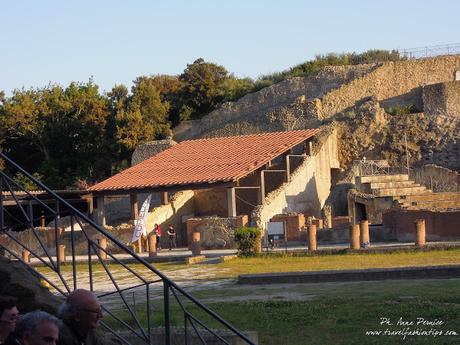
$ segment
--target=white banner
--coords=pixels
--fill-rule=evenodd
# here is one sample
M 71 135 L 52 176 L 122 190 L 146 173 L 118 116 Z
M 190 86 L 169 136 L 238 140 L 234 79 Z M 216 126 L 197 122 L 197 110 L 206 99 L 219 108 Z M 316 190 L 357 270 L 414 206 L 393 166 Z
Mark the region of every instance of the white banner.
M 149 195 L 145 200 L 139 212 L 139 216 L 135 219 L 134 224 L 134 229 L 133 233 L 132 242 L 136 242 L 141 236 L 142 235 L 147 236 L 146 225 L 147 224 L 145 224 L 150 204 L 152 194 L 149 194 Z

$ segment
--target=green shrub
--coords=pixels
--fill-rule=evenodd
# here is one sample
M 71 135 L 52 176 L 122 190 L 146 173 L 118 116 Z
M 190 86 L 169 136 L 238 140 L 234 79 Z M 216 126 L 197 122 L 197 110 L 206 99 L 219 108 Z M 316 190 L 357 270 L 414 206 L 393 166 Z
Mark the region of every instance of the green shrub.
M 396 116 L 407 115 L 413 113 L 414 113 L 417 111 L 414 105 L 397 105 L 396 106 L 390 107 L 386 110 L 387 113 Z
M 251 227 L 242 227 L 235 230 L 234 234 L 234 238 L 238 248 L 238 254 L 242 256 L 251 256 L 260 252 L 261 250 L 261 230 L 257 228 Z

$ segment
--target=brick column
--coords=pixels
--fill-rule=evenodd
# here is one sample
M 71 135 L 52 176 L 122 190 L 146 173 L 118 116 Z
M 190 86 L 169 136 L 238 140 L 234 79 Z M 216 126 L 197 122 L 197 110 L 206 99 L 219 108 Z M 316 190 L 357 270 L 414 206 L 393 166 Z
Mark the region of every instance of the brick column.
M 368 221 L 369 220 L 364 220 L 360 221 L 360 243 L 362 248 L 366 248 L 366 247 L 370 246 L 369 226 Z
M 359 224 L 354 224 L 350 226 L 350 248 L 355 250 L 360 249 L 360 229 Z
M 30 252 L 27 250 L 23 250 L 22 253 L 22 260 L 27 263 L 31 262 L 30 261 Z
M 317 249 L 317 236 L 316 238 L 317 233 L 317 229 L 316 225 L 313 224 L 308 227 L 308 234 L 309 238 L 308 247 L 309 251 L 316 251 Z
M 425 220 L 423 219 L 418 219 L 413 223 L 415 223 L 416 233 L 416 238 L 415 245 L 421 247 L 426 245 L 426 237 L 425 224 Z
M 192 243 L 191 247 L 192 253 L 193 256 L 197 256 L 201 254 L 201 245 L 200 240 L 201 242 L 201 236 L 200 232 L 194 232 L 192 236 Z
M 100 259 L 106 260 L 107 258 L 107 253 L 103 250 L 106 250 L 107 244 L 107 239 L 105 238 L 102 238 L 98 239 L 98 245 L 103 249 L 99 249 L 99 256 L 102 258 Z
M 152 233 L 148 235 L 148 244 L 149 256 L 150 258 L 158 256 L 157 255 L 156 236 L 153 231 Z
M 65 247 L 66 246 L 61 244 L 58 248 L 59 252 L 59 261 L 61 264 L 66 262 Z

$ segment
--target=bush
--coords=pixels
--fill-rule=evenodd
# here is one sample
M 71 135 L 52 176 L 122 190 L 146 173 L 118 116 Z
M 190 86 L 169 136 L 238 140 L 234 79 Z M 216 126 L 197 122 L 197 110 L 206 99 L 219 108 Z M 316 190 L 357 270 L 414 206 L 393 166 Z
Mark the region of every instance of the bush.
M 234 234 L 234 238 L 238 248 L 238 254 L 242 256 L 251 256 L 260 252 L 261 250 L 261 230 L 257 228 L 251 227 L 242 227 L 235 230 Z
M 417 112 L 417 110 L 414 105 L 395 105 L 397 106 L 389 107 L 386 111 L 387 113 L 394 116 L 399 116 L 406 115 Z

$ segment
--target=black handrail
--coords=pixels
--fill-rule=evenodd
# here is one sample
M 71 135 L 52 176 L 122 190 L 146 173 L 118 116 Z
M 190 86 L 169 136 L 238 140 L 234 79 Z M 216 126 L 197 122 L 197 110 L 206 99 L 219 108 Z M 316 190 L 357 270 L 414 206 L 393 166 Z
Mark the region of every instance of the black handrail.
M 206 313 L 248 344 L 255 344 L 254 342 L 228 322 L 203 304 L 154 267 L 119 240 L 96 223 L 86 215 L 74 207 L 64 199 L 30 174 L 0 151 L 0 158 L 19 171 L 36 185 L 49 194 L 57 201 L 57 209 L 53 213 L 57 216 L 55 217 L 56 245 L 56 266 L 50 256 L 50 261 L 55 268 L 54 272 L 58 274 L 66 289 L 70 291 L 65 279 L 61 276 L 61 271 L 59 253 L 58 225 L 59 209 L 59 203 L 73 212 L 72 217 L 75 217 L 82 228 L 82 220 L 111 241 L 119 248 L 160 278 L 163 283 L 164 294 L 165 332 L 165 344 L 171 345 L 170 324 L 170 311 L 169 294 L 171 289 L 176 299 L 179 300 L 175 292 L 178 292 L 200 309 Z M 130 309 L 122 294 L 123 289 L 120 289 L 95 248 L 105 251 L 116 262 L 120 262 L 114 256 L 110 254 L 89 238 L 84 230 L 83 231 L 88 243 L 88 264 L 90 283 L 90 289 L 93 290 L 92 273 L 92 255 L 91 251 L 93 250 L 109 276 L 126 306 Z M 3 202 L 3 188 L 2 179 L 13 181 L 4 171 L 0 171 L 0 205 L 1 209 L 0 216 L 0 233 L 4 231 Z M 72 264 L 74 283 L 74 289 L 76 286 L 75 252 L 73 234 L 73 222 L 71 222 L 72 258 Z M 150 316 L 147 312 L 148 333 L 148 337 L 144 332 L 135 315 L 133 315 L 136 322 L 145 338 L 150 342 L 151 341 L 150 320 Z M 185 310 L 186 315 L 185 320 L 194 320 L 201 324 L 207 331 L 211 330 Z M 0 244 L 0 247 L 3 247 L 11 254 L 22 263 L 27 265 L 27 263 L 7 248 Z M 151 282 L 141 279 L 147 287 L 147 304 L 149 304 L 149 294 L 148 287 Z M 33 217 L 30 217 L 31 227 L 38 240 L 40 241 L 36 233 L 32 221 Z M 11 186 L 9 189 L 19 206 L 19 202 L 15 197 Z M 61 293 L 66 294 L 62 290 L 58 289 L 54 284 L 50 284 Z M 51 283 L 43 274 L 37 273 L 43 278 Z M 29 251 L 37 257 L 41 258 L 30 250 Z M 42 202 L 37 198 L 33 198 L 39 202 Z M 185 331 L 187 331 L 187 326 L 185 322 Z M 45 246 L 40 242 L 40 243 L 45 250 Z M 203 338 L 198 333 L 199 339 Z M 217 334 L 213 334 L 218 338 L 220 338 Z M 196 332 L 195 326 L 191 323 Z M 21 188 L 29 194 L 24 188 Z M 133 310 L 129 310 L 131 314 Z M 24 215 L 29 218 L 27 214 Z M 185 337 L 187 340 L 187 333 Z

